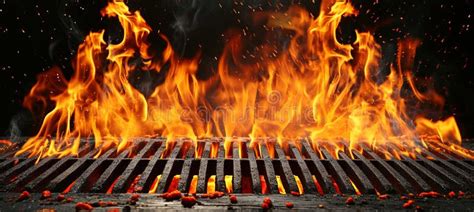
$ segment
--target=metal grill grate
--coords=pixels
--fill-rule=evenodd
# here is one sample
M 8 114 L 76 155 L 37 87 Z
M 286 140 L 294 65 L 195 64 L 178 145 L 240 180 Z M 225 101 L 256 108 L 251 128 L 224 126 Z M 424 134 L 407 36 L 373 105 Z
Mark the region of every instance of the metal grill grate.
M 97 157 L 98 153 L 93 148 L 83 147 L 78 157 L 50 158 L 39 160 L 22 156 L 13 157 L 13 151 L 3 154 L 0 158 L 0 178 L 2 191 L 20 191 L 26 189 L 37 192 L 47 189 L 55 192 L 96 193 L 123 193 L 128 192 L 161 193 L 168 192 L 170 186 L 175 186 L 182 192 L 187 192 L 194 186 L 197 193 L 207 193 L 209 178 L 215 178 L 215 190 L 225 192 L 231 187 L 233 193 L 259 193 L 279 194 L 283 186 L 287 194 L 292 192 L 301 192 L 305 194 L 327 194 L 340 192 L 348 194 L 361 193 L 372 194 L 377 193 L 403 193 L 429 191 L 447 192 L 453 190 L 471 191 L 474 182 L 473 173 L 474 169 L 473 161 L 464 158 L 453 151 L 437 151 L 425 149 L 416 155 L 416 160 L 401 154 L 401 160 L 393 159 L 389 160 L 383 159 L 380 154 L 361 144 L 362 153 L 353 150 L 349 156 L 346 151 L 338 151 L 338 158 L 333 157 L 328 149 L 320 148 L 316 152 L 311 146 L 309 142 L 302 140 L 299 147 L 289 144 L 283 149 L 274 141 L 271 151 L 263 142 L 256 149 L 248 147 L 249 143 L 241 140 L 232 142 L 226 156 L 224 142 L 217 139 L 199 141 L 196 145 L 189 141 L 178 141 L 167 147 L 163 139 L 139 139 L 133 150 L 128 150 L 118 153 L 113 149 L 109 149 Z M 226 176 L 232 176 L 231 186 L 226 184 Z M 196 159 L 195 154 L 202 155 Z

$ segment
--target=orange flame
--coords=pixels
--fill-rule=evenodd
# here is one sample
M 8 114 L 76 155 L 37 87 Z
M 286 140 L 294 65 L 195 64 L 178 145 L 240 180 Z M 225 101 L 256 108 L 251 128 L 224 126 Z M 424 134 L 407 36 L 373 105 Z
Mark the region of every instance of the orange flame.
M 261 188 L 261 192 L 262 194 L 266 194 L 268 193 L 268 189 L 267 184 L 265 178 L 266 177 L 262 175 L 258 176 L 260 177 Z
M 76 155 L 81 144 L 80 138 L 93 137 L 98 151 L 97 157 L 110 147 L 114 147 L 121 151 L 132 146 L 131 138 L 148 135 L 158 135 L 166 138 L 170 142 L 183 137 L 193 140 L 196 147 L 198 138 L 217 136 L 224 137 L 226 157 L 229 153 L 233 136 L 250 137 L 252 142 L 263 137 L 274 137 L 283 148 L 286 140 L 308 137 L 315 143 L 321 140 L 343 140 L 348 142 L 351 150 L 358 142 L 365 141 L 373 147 L 388 143 L 399 145 L 403 139 L 407 147 L 416 147 L 419 133 L 435 134 L 445 143 L 459 144 L 461 136 L 452 116 L 445 121 L 434 122 L 418 117 L 415 128 L 411 123 L 412 119 L 406 112 L 408 108 L 401 94 L 403 83 L 407 81 L 414 97 L 424 102 L 444 103 L 442 98 L 431 90 L 425 93 L 418 92 L 411 70 L 419 41 L 412 39 L 400 41 L 396 63 L 391 66 L 390 73 L 386 76 L 380 75 L 381 48 L 371 33 L 355 31 L 356 39 L 354 43 L 341 43 L 335 35 L 342 17 L 357 15 L 358 11 L 347 1 L 322 0 L 320 15 L 315 17 L 300 7 L 292 6 L 285 13 L 269 12 L 256 14 L 254 19 L 267 20 L 267 26 L 291 37 L 287 46 L 282 47 L 270 42 L 275 40 L 273 32 L 265 36 L 269 43 L 248 48 L 243 34 L 231 30 L 228 34 L 229 41 L 218 61 L 217 74 L 207 79 L 200 79 L 197 74 L 200 54 L 191 59 L 179 58 L 164 35 L 158 35 L 167 45 L 158 53 L 152 50 L 147 40 L 153 32 L 138 11 L 131 12 L 123 0 L 112 0 L 101 12 L 102 16 L 118 19 L 123 29 L 123 39 L 117 44 L 104 42 L 104 30 L 90 33 L 79 47 L 73 63 L 74 73 L 70 80 L 66 80 L 57 66 L 39 77 L 23 104 L 33 111 L 46 111 L 48 104 L 54 104 L 54 108 L 46 114 L 38 134 L 29 139 L 17 153 L 40 157 Z M 164 76 L 164 81 L 147 97 L 129 83 L 130 74 L 137 70 L 153 72 Z M 266 143 L 270 156 L 275 156 L 274 144 Z M 336 158 L 341 148 L 335 147 L 331 152 Z M 211 157 L 216 157 L 216 147 L 212 146 Z M 258 158 L 261 151 L 256 151 Z M 409 148 L 405 151 L 415 151 Z
M 232 193 L 233 191 L 233 176 L 231 175 L 226 175 L 225 178 L 225 184 L 227 193 Z
M 299 194 L 302 195 L 304 192 L 303 186 L 301 181 L 299 177 L 300 176 L 294 175 L 294 178 L 297 185 Z
M 286 192 L 284 187 L 280 176 L 278 175 L 276 175 L 276 180 L 278 188 L 279 193 L 283 195 L 287 193 Z
M 181 176 L 179 175 L 175 175 L 172 179 L 172 180 L 168 188 L 167 192 L 172 192 L 178 190 L 179 180 L 180 182 Z
M 198 175 L 193 175 L 193 177 L 191 181 L 189 191 L 188 193 L 191 194 L 195 194 L 196 192 L 198 180 Z
M 207 189 L 207 194 L 211 194 L 215 193 L 215 187 L 216 175 L 211 175 L 208 180 Z
M 158 175 L 153 182 L 148 193 L 156 193 L 156 191 L 160 182 L 161 178 L 161 175 Z

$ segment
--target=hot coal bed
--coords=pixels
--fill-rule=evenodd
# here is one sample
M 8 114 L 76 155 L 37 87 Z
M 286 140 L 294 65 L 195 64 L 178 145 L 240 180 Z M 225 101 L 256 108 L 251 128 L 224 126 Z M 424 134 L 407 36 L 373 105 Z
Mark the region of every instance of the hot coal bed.
M 87 3 L 60 1 L 43 12 L 58 11 L 64 34 L 58 32 L 54 24 L 47 53 L 51 61 L 22 94 L 22 100 L 11 100 L 10 109 L 24 107 L 26 111 L 15 110 L 5 137 L 0 140 L 0 211 L 67 211 L 76 210 L 119 211 L 196 209 L 201 210 L 359 210 L 474 211 L 474 140 L 466 139 L 473 136 L 471 101 L 463 97 L 472 84 L 466 71 L 472 69 L 471 54 L 462 41 L 470 30 L 471 11 L 457 4 L 443 2 L 394 4 L 387 1 L 359 2 L 329 0 L 317 1 L 138 1 L 108 0 Z M 16 67 L 25 68 L 26 64 L 17 49 L 11 61 L 22 59 Z M 459 18 L 444 19 L 445 11 L 459 11 Z M 457 82 L 441 89 L 439 84 L 450 80 Z M 20 34 L 27 34 L 28 27 L 18 26 Z M 23 8 L 23 2 L 14 2 L 15 9 Z M 443 27 L 449 28 L 447 35 L 439 34 Z M 41 15 L 42 5 L 36 5 L 37 14 Z M 465 72 L 445 72 L 456 68 Z M 12 21 L 30 18 L 24 15 Z M 90 25 L 84 32 L 81 24 Z M 443 13 L 438 17 L 429 13 Z

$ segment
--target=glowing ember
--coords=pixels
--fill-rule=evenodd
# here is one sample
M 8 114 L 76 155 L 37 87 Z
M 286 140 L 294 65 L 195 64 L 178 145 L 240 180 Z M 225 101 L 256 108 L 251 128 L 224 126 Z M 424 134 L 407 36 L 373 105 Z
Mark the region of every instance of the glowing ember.
M 294 178 L 298 188 L 298 192 L 300 195 L 304 193 L 304 191 L 302 183 L 299 177 L 300 176 L 294 175 Z
M 266 26 L 281 30 L 282 34 L 289 34 L 291 39 L 283 48 L 271 42 L 245 50 L 246 42 L 243 35 L 238 33 L 232 34 L 218 61 L 217 73 L 208 79 L 200 79 L 197 74 L 200 60 L 200 54 L 191 59 L 183 59 L 176 54 L 164 34 L 159 37 L 168 45 L 162 49 L 151 49 L 147 39 L 152 31 L 138 11 L 132 12 L 122 0 L 113 0 L 100 12 L 103 17 L 118 19 L 123 29 L 123 39 L 118 43 L 107 43 L 104 38 L 105 31 L 91 32 L 79 47 L 73 63 L 73 75 L 68 81 L 57 66 L 38 76 L 38 80 L 24 100 L 24 106 L 39 115 L 46 114 L 39 132 L 22 146 L 17 155 L 24 153 L 41 158 L 56 156 L 77 155 L 81 144 L 79 139 L 93 137 L 98 156 L 113 146 L 119 151 L 134 146 L 130 138 L 149 135 L 158 135 L 167 138 L 167 150 L 177 138 L 185 137 L 197 142 L 198 138 L 215 136 L 224 137 L 226 156 L 233 136 L 250 137 L 252 142 L 264 137 L 273 137 L 284 148 L 287 140 L 308 137 L 316 147 L 323 140 L 330 141 L 345 140 L 350 150 L 363 141 L 384 151 L 386 144 L 410 147 L 405 149 L 407 155 L 413 156 L 415 147 L 420 145 L 419 135 L 434 135 L 454 151 L 460 151 L 461 136 L 453 117 L 433 122 L 418 114 L 416 118 L 405 113 L 411 109 L 405 100 L 414 97 L 426 103 L 443 104 L 442 98 L 430 89 L 423 93 L 418 91 L 411 70 L 420 40 L 410 39 L 401 40 L 398 47 L 397 59 L 387 76 L 380 75 L 381 48 L 370 32 L 355 31 L 356 39 L 354 43 L 345 44 L 339 42 L 336 33 L 342 17 L 357 15 L 358 11 L 347 1 L 322 0 L 320 14 L 316 17 L 298 6 L 292 6 L 285 12 L 264 12 L 258 14 L 258 20 L 267 20 Z M 147 97 L 131 85 L 128 78 L 136 70 L 155 72 L 164 75 L 162 83 Z M 412 93 L 411 97 L 401 97 L 401 92 L 405 80 Z M 274 144 L 266 143 L 270 158 L 275 156 Z M 337 158 L 340 148 L 335 146 L 330 153 Z M 212 145 L 211 157 L 216 157 L 217 146 Z M 54 104 L 54 109 L 46 113 L 47 103 Z M 472 158 L 473 152 L 462 152 Z M 244 57 L 247 52 L 257 57 Z
M 262 175 L 260 175 L 260 181 L 262 190 L 261 191 L 262 194 L 266 194 L 268 193 L 268 189 L 266 181 L 264 176 Z
M 172 180 L 168 188 L 167 192 L 171 192 L 176 191 L 178 190 L 179 180 L 180 182 L 181 176 L 179 175 L 175 175 L 172 179 Z
M 198 180 L 198 175 L 193 175 L 193 177 L 191 181 L 189 191 L 188 193 L 191 194 L 195 194 L 196 192 Z
M 339 186 L 336 181 L 332 176 L 331 179 L 333 186 L 334 187 L 337 194 L 342 194 L 341 190 L 340 190 Z
M 279 193 L 284 195 L 285 194 L 286 194 L 285 188 L 284 187 L 280 176 L 278 175 L 276 175 L 276 180 L 278 188 Z
M 139 180 L 140 180 L 141 176 L 142 175 L 137 175 L 131 183 L 128 189 L 127 188 L 127 193 L 135 193 L 136 187 L 135 187 Z
M 119 177 L 117 177 L 113 182 L 108 189 L 107 188 L 106 194 L 112 194 L 113 190 L 113 189 L 115 185 L 119 179 Z
M 231 175 L 225 175 L 225 184 L 227 193 L 232 193 L 233 191 L 233 176 Z
M 149 193 L 156 193 L 156 189 L 158 188 L 158 185 L 161 179 L 161 175 L 158 175 L 155 179 L 150 188 Z
M 77 181 L 74 181 L 64 189 L 62 193 L 64 194 L 69 193 L 69 192 L 72 188 L 76 182 Z
M 361 195 L 361 193 L 359 189 L 358 188 L 350 178 L 350 180 L 351 184 L 355 191 L 357 195 Z
M 215 187 L 216 175 L 213 175 L 209 177 L 207 185 L 207 194 L 214 194 L 215 192 Z
M 321 186 L 318 181 L 314 175 L 312 175 L 313 182 L 315 183 L 317 190 L 320 195 L 324 195 L 324 192 Z

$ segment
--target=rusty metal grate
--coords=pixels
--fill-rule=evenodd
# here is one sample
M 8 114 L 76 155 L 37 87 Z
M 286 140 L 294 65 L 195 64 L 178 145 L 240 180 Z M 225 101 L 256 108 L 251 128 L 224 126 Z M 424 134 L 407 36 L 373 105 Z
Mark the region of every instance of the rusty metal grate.
M 1 191 L 20 191 L 26 189 L 37 192 L 47 189 L 55 192 L 96 193 L 123 193 L 128 192 L 161 193 L 167 192 L 172 185 L 182 192 L 188 192 L 192 185 L 198 193 L 207 193 L 209 178 L 215 179 L 215 190 L 226 192 L 229 186 L 226 182 L 226 176 L 232 176 L 232 193 L 278 194 L 280 184 L 288 194 L 295 190 L 305 194 L 356 193 L 374 194 L 378 193 L 403 193 L 428 191 L 432 190 L 442 192 L 453 190 L 471 191 L 474 181 L 473 175 L 474 167 L 473 161 L 464 158 L 455 152 L 422 150 L 414 159 L 401 155 L 402 159 L 383 160 L 380 154 L 362 145 L 362 153 L 353 150 L 351 157 L 344 151 L 339 152 L 338 158 L 333 157 L 327 149 L 321 148 L 316 153 L 308 142 L 303 140 L 298 148 L 291 144 L 283 150 L 275 141 L 271 154 L 266 145 L 259 145 L 259 149 L 249 148 L 249 143 L 241 140 L 232 142 L 226 156 L 224 142 L 217 139 L 200 141 L 196 145 L 188 141 L 178 141 L 167 147 L 163 139 L 140 139 L 133 149 L 118 153 L 112 148 L 97 157 L 97 152 L 93 148 L 83 147 L 78 157 L 48 158 L 38 161 L 34 158 L 21 157 L 12 157 L 13 151 L 0 155 L 0 171 Z M 194 154 L 200 154 L 201 158 L 196 158 Z

